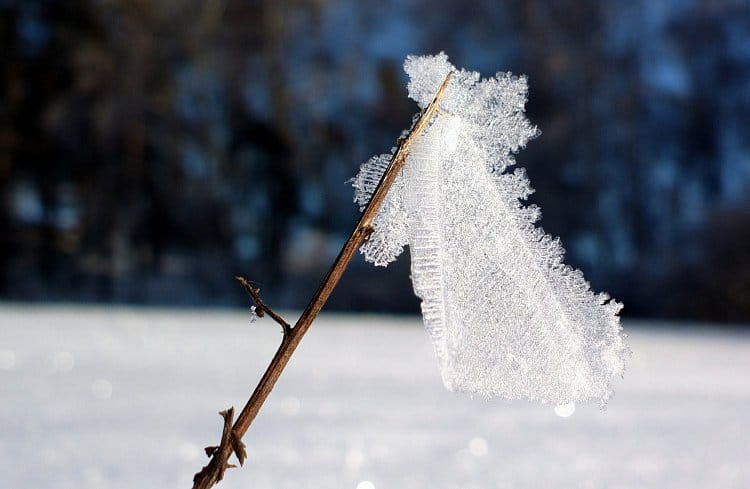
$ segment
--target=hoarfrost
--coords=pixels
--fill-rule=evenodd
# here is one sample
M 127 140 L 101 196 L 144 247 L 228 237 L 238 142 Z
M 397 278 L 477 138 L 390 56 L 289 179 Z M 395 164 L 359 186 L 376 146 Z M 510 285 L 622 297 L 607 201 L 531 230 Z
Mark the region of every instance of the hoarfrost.
M 527 79 L 502 72 L 490 79 L 480 79 L 479 73 L 454 69 L 444 53 L 434 56 L 408 57 L 404 67 L 410 78 L 408 95 L 424 109 L 449 71 L 454 73 L 441 102 L 440 113 L 413 146 L 405 164 L 374 221 L 374 232 L 361 249 L 368 261 L 385 267 L 410 245 L 413 288 L 420 299 L 424 323 L 434 345 L 444 383 L 451 390 L 512 399 L 527 399 L 563 404 L 595 398 L 606 404 L 612 377 L 622 375 L 628 351 L 619 322 L 620 305 L 606 294 L 594 294 L 581 273 L 562 263 L 564 251 L 559 242 L 535 226 L 541 210 L 521 203 L 533 192 L 523 169 L 507 170 L 515 164 L 514 154 L 539 132 L 525 117 Z M 364 209 L 388 164 L 391 153 L 370 158 L 354 179 L 355 201 Z

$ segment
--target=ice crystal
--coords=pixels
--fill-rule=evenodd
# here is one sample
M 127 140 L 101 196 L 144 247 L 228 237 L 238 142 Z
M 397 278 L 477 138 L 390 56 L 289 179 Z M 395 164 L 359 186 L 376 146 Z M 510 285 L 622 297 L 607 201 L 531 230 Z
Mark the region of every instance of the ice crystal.
M 454 69 L 444 54 L 406 58 L 405 69 L 409 76 L 408 95 L 422 107 L 427 106 L 448 72 L 454 73 L 442 100 L 439 114 L 417 141 L 373 223 L 375 231 L 361 249 L 368 261 L 384 267 L 410 246 L 413 288 L 420 299 L 424 323 L 434 345 L 445 386 L 452 390 L 513 399 L 529 399 L 562 404 L 591 399 L 608 400 L 612 377 L 622 375 L 627 351 L 618 316 L 621 305 L 605 294 L 594 294 L 581 273 L 562 263 L 563 250 L 559 242 L 534 225 L 541 215 L 538 207 L 521 203 L 533 192 L 523 169 L 508 170 L 515 164 L 514 154 L 539 132 L 525 117 L 527 80 L 504 72 L 485 80 L 475 72 Z M 355 201 L 364 209 L 392 156 L 388 153 L 368 160 L 354 179 Z

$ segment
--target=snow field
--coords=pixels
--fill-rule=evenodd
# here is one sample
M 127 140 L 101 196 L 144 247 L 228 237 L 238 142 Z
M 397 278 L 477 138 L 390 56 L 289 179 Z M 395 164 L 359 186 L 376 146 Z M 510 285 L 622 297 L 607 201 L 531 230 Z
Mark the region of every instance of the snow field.
M 750 488 L 750 334 L 674 323 L 654 329 L 649 322 L 624 322 L 634 354 L 624 379 L 614 381 L 615 394 L 604 413 L 595 405 L 575 405 L 574 413 L 526 402 L 484 401 L 450 393 L 444 390 L 430 341 L 418 317 L 386 317 L 324 314 L 314 323 L 246 437 L 249 457 L 244 468 L 230 470 L 221 488 L 399 489 L 582 488 Z M 147 309 L 26 306 L 7 304 L 0 306 L 0 473 L 7 488 L 189 488 L 192 476 L 206 461 L 202 448 L 218 442 L 222 423 L 217 411 L 233 405 L 240 410 L 280 339 L 278 326 L 266 319 L 250 325 L 248 312 L 151 310 Z

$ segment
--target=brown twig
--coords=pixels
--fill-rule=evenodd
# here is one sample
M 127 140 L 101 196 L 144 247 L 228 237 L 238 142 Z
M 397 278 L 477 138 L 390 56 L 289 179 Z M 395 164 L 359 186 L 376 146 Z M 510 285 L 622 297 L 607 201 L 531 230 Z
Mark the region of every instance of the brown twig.
M 268 306 L 263 301 L 260 296 L 260 288 L 254 288 L 245 278 L 238 276 L 234 278 L 240 282 L 256 304 L 257 308 L 256 312 L 257 316 L 262 317 L 267 313 L 275 321 L 281 326 L 285 337 L 289 336 L 292 328 L 281 316 L 276 313 Z
M 438 111 L 440 101 L 451 77 L 450 72 L 440 86 L 430 104 L 425 108 L 407 136 L 399 139 L 396 151 L 358 222 L 334 263 L 295 325 L 291 327 L 261 301 L 258 290 L 241 277 L 237 278 L 243 285 L 261 310 L 267 313 L 283 326 L 285 333 L 282 342 L 250 398 L 244 407 L 231 430 L 226 429 L 227 424 L 225 415 L 225 427 L 221 444 L 209 454 L 211 462 L 195 475 L 193 489 L 208 489 L 221 480 L 229 457 L 233 451 L 243 454 L 240 460 L 242 464 L 244 458 L 244 447 L 240 441 L 255 418 L 296 348 L 329 297 L 356 251 L 373 230 L 372 223 L 398 173 L 401 169 L 415 141 L 428 126 Z M 242 446 L 242 450 L 234 450 L 235 446 Z
M 246 457 L 246 452 L 245 447 L 240 438 L 233 435 L 232 424 L 234 413 L 234 407 L 228 409 L 219 413 L 224 419 L 224 423 L 220 446 L 211 446 L 205 448 L 206 455 L 212 458 L 207 465 L 194 478 L 194 483 L 197 483 L 198 476 L 204 472 L 210 472 L 215 474 L 216 482 L 222 480 L 226 469 L 237 467 L 227 461 L 233 451 L 242 466 Z

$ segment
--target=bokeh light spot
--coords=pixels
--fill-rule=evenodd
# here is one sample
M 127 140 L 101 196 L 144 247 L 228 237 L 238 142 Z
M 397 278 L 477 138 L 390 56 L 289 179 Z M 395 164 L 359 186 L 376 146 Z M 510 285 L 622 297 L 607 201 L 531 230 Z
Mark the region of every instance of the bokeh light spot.
M 16 361 L 16 357 L 14 351 L 6 349 L 0 349 L 0 369 L 5 370 L 12 370 L 15 366 Z
M 352 449 L 347 452 L 345 459 L 346 465 L 349 469 L 354 470 L 358 469 L 363 465 L 364 461 L 364 455 L 361 450 L 357 449 Z
M 474 437 L 470 441 L 468 446 L 470 454 L 476 457 L 482 457 L 487 455 L 488 451 L 488 445 L 485 439 L 479 437 Z
M 112 394 L 113 388 L 112 384 L 108 381 L 104 379 L 97 379 L 92 383 L 91 387 L 91 391 L 93 396 L 98 399 L 105 400 L 110 399 Z
M 65 373 L 70 372 L 74 368 L 75 362 L 73 355 L 69 352 L 65 351 L 60 351 L 53 354 L 51 362 L 52 371 L 54 372 Z
M 201 451 L 195 444 L 187 442 L 180 445 L 178 450 L 180 459 L 184 461 L 190 462 L 194 461 L 198 459 L 201 453 Z
M 301 407 L 301 403 L 297 397 L 289 396 L 282 399 L 280 405 L 280 409 L 283 414 L 287 416 L 296 416 L 300 411 Z
M 572 415 L 575 411 L 575 404 L 573 402 L 569 403 L 562 404 L 555 406 L 554 411 L 557 416 L 561 417 L 566 418 Z

